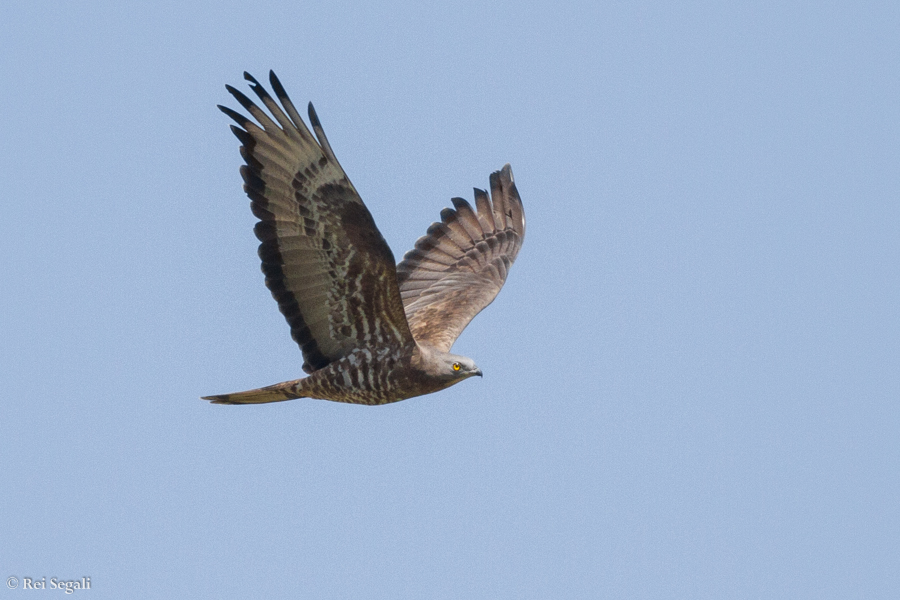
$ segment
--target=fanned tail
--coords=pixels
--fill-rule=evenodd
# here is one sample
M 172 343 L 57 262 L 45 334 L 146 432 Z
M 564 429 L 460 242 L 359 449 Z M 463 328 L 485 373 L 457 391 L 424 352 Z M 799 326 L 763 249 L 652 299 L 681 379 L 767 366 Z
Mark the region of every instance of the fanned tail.
M 303 397 L 299 392 L 301 380 L 294 380 L 256 389 L 228 394 L 203 397 L 201 398 L 215 404 L 225 404 L 234 405 L 271 403 L 295 399 Z

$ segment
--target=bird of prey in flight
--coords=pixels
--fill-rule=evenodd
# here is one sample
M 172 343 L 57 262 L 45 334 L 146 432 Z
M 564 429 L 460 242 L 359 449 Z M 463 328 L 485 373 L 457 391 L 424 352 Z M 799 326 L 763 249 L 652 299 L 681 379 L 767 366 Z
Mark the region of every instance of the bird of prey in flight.
M 384 404 L 436 392 L 482 372 L 471 359 L 448 352 L 469 321 L 496 298 L 523 243 L 525 231 L 524 211 L 509 164 L 490 175 L 490 193 L 475 188 L 475 207 L 460 198 L 452 198 L 454 208 L 441 210 L 441 221 L 432 224 L 399 264 L 333 152 L 311 103 L 307 107 L 314 138 L 274 73 L 270 71 L 270 83 L 277 101 L 248 72 L 243 75 L 269 115 L 235 87 L 225 87 L 255 121 L 225 106 L 217 107 L 237 123 L 230 128 L 242 144 L 240 152 L 246 164 L 240 169 L 253 214 L 260 220 L 255 227 L 265 282 L 290 327 L 292 337 L 301 348 L 307 377 L 248 391 L 204 397 L 216 404 L 251 404 L 275 402 L 304 397 L 371 405 Z

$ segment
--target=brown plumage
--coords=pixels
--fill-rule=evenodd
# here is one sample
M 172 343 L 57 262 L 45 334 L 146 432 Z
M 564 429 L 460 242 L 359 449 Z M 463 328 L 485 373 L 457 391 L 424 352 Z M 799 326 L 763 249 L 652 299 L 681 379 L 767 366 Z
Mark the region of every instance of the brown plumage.
M 451 346 L 469 322 L 496 297 L 523 242 L 525 230 L 524 211 L 508 164 L 490 176 L 491 193 L 475 189 L 475 209 L 462 199 L 453 198 L 454 209 L 443 209 L 440 223 L 434 223 L 398 265 L 369 212 L 336 159 L 311 103 L 309 113 L 314 138 L 272 71 L 269 79 L 278 102 L 249 74 L 243 74 L 271 117 L 240 91 L 225 86 L 256 122 L 224 106 L 218 107 L 238 124 L 231 129 L 242 143 L 244 189 L 251 200 L 251 210 L 260 219 L 255 228 L 265 281 L 291 328 L 291 335 L 301 348 L 308 377 L 244 392 L 204 397 L 214 403 L 233 404 L 267 403 L 305 397 L 364 404 L 383 404 L 437 391 L 481 372 L 469 358 L 448 354 Z

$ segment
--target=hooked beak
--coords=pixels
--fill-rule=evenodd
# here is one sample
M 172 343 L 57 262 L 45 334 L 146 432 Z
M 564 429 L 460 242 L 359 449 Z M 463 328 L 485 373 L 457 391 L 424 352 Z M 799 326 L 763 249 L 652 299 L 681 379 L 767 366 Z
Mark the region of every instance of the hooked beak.
M 480 377 L 483 377 L 483 374 L 481 370 L 479 369 L 475 369 L 477 370 L 473 372 L 473 375 L 476 375 Z

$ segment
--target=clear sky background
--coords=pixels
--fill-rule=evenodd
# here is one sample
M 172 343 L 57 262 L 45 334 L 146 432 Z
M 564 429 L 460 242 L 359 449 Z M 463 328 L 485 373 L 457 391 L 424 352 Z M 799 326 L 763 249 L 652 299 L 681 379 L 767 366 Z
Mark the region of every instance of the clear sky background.
M 900 4 L 859 2 L 371 3 L 338 2 L 31 2 L 2 3 L 0 181 L 4 196 L 0 224 L 0 577 L 92 578 L 91 598 L 841 598 L 900 598 Z M 198 398 L 300 377 L 301 356 L 259 270 L 248 202 L 240 187 L 238 143 L 215 104 L 235 105 L 223 85 L 244 88 L 244 69 L 262 78 L 275 69 L 298 106 L 314 101 L 333 147 L 399 259 L 455 195 L 467 197 L 504 163 L 511 162 L 529 221 L 525 244 L 503 292 L 466 330 L 453 350 L 474 358 L 486 374 L 443 392 L 382 408 L 307 400 L 253 407 L 212 406 Z M 21 596 L 0 583 L 0 597 Z

